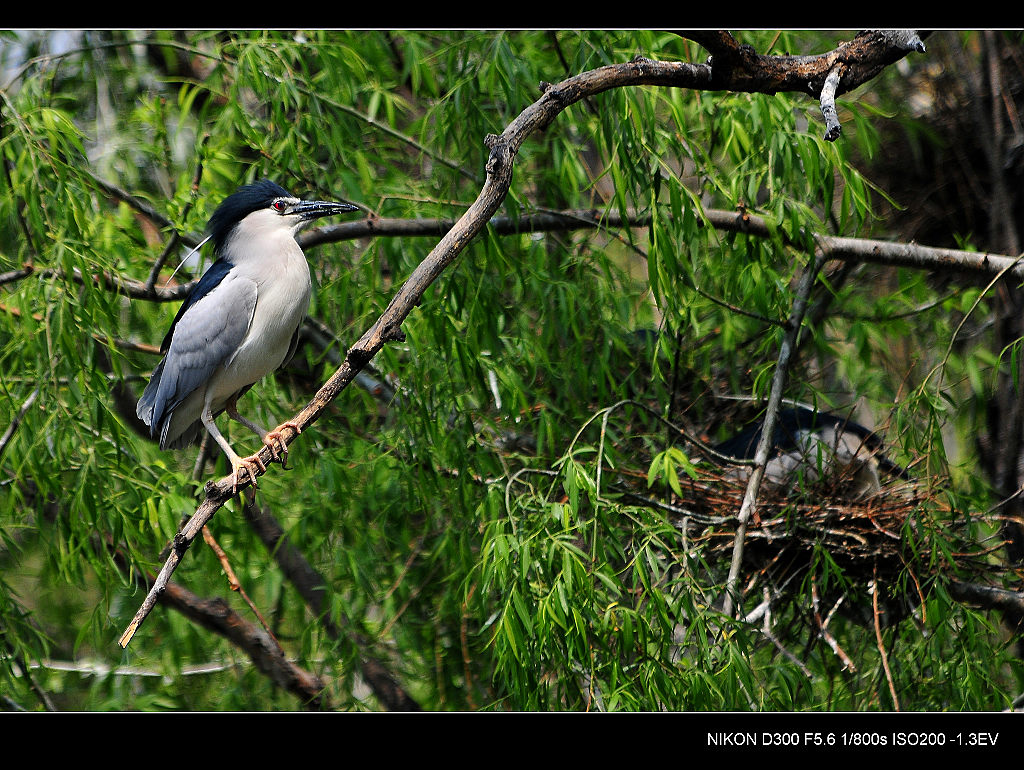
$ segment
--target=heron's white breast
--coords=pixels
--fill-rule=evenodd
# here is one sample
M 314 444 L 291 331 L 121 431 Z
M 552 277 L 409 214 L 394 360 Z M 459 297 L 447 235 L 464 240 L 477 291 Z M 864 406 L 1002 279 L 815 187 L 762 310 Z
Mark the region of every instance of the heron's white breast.
M 216 377 L 215 390 L 225 397 L 257 381 L 281 366 L 289 349 L 292 337 L 307 313 L 311 291 L 311 280 L 308 264 L 302 251 L 289 230 L 277 230 L 261 235 L 258 249 L 246 249 L 244 242 L 232 243 L 232 251 L 246 255 L 234 263 L 239 277 L 252 280 L 257 286 L 257 300 L 249 328 L 236 353 L 228 359 Z

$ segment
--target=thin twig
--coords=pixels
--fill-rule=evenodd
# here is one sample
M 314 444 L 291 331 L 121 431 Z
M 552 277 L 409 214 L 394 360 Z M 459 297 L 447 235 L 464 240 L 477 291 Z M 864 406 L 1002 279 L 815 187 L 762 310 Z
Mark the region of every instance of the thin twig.
M 827 621 L 821 618 L 820 609 L 819 605 L 820 601 L 816 582 L 812 582 L 812 605 L 814 617 L 819 629 L 819 633 L 833 651 L 840 659 L 843 663 L 844 667 L 848 669 L 852 672 L 856 672 L 856 667 L 853 662 L 840 646 L 837 641 L 827 629 Z
M 40 388 L 37 386 L 26 399 L 0 439 L 0 459 L 2 457 L 15 432 L 39 394 Z
M 837 90 L 843 70 L 842 64 L 838 64 L 829 73 L 820 92 L 820 105 L 826 128 L 823 138 L 827 141 L 835 141 L 841 134 L 841 125 L 838 119 L 835 101 Z
M 155 261 L 145 285 L 146 290 L 152 292 L 161 270 L 170 254 L 177 246 L 181 238 L 179 232 L 175 228 L 164 249 Z M 204 134 L 199 143 L 197 154 L 200 158 L 197 164 L 190 188 L 191 195 L 179 218 L 183 221 L 187 218 L 189 212 L 194 204 L 199 188 L 203 171 L 202 150 L 209 138 L 209 134 Z
M 731 616 L 738 601 L 736 590 L 743 555 L 744 539 L 749 521 L 754 514 L 758 492 L 766 467 L 785 386 L 790 360 L 796 348 L 812 288 L 825 259 L 823 254 L 819 252 L 813 258 L 801 277 L 790 318 L 787 331 L 783 340 L 773 376 L 761 434 L 755 453 L 755 462 L 740 509 L 732 557 L 726 587 L 726 595 L 723 612 Z
M 206 525 L 203 529 L 203 536 L 204 540 L 214 553 L 220 563 L 228 579 L 230 589 L 240 595 L 263 627 L 269 638 L 280 650 L 283 656 L 283 649 L 262 614 L 245 589 L 234 570 L 226 553 L 217 541 L 210 528 Z M 252 492 L 251 488 L 248 492 Z
M 873 622 L 876 640 L 886 678 L 889 688 L 895 711 L 900 711 L 899 699 L 897 694 L 888 662 L 888 658 L 882 638 L 879 617 L 878 597 L 879 587 L 876 567 L 874 571 L 874 579 L 871 587 L 873 615 Z

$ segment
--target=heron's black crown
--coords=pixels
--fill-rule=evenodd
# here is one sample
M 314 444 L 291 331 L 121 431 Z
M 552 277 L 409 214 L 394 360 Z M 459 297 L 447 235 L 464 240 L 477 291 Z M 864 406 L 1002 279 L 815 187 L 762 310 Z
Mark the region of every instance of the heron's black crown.
M 209 220 L 207 231 L 211 236 L 214 244 L 215 251 L 219 252 L 235 226 L 251 213 L 269 207 L 273 201 L 279 198 L 292 198 L 291 194 L 279 185 L 267 178 L 242 187 L 222 201 Z

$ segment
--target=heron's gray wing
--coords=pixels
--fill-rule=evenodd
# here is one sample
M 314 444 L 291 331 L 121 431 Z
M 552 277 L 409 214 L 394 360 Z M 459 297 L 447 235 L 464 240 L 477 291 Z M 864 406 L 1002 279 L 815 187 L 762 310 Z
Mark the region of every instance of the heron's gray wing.
M 217 284 L 210 286 L 197 298 L 190 297 L 184 312 L 180 312 L 171 331 L 165 357 L 157 367 L 139 402 L 137 412 L 155 434 L 161 431 L 162 423 L 187 396 L 208 381 L 218 366 L 235 353 L 249 329 L 257 299 L 257 287 L 254 281 L 229 272 L 219 277 Z

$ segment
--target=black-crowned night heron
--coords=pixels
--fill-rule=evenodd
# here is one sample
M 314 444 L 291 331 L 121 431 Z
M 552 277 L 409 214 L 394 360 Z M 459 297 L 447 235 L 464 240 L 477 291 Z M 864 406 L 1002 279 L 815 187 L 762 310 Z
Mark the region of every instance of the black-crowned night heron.
M 294 235 L 316 218 L 357 210 L 355 206 L 343 203 L 300 200 L 268 179 L 241 187 L 221 203 L 210 219 L 207 230 L 217 257 L 181 306 L 160 348 L 165 357 L 156 367 L 136 409 L 162 449 L 185 447 L 195 441 L 204 426 L 231 461 L 234 491 L 247 474 L 255 487 L 257 472 L 266 470 L 257 453 L 241 459 L 218 429 L 213 419 L 223 411 L 256 433 L 283 464 L 287 451 L 281 432 L 287 426 L 297 430 L 299 426 L 286 422 L 270 432 L 238 414 L 235 403 L 253 384 L 288 361 L 295 351 L 299 328 L 307 312 L 311 288 L 309 265 Z
M 881 454 L 883 446 L 880 438 L 871 430 L 840 415 L 816 411 L 805 406 L 780 408 L 764 477 L 767 482 L 777 485 L 792 485 L 800 479 L 811 483 L 824 476 L 833 476 L 846 482 L 846 493 L 853 498 L 865 497 L 881 490 L 881 474 L 894 475 L 905 479 L 910 477 L 907 471 Z M 758 422 L 715 447 L 718 453 L 739 459 L 753 459 L 762 433 L 762 424 Z

